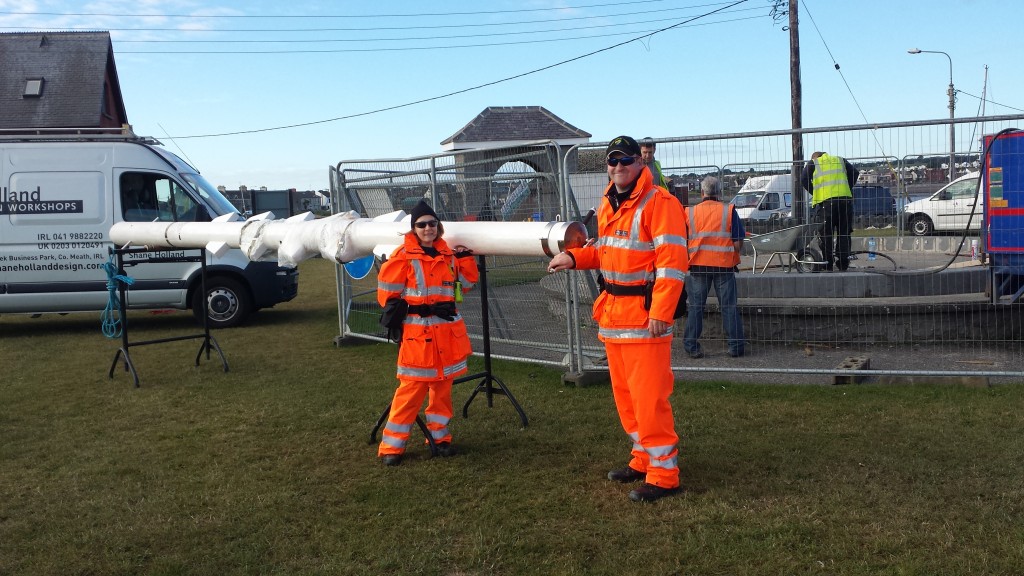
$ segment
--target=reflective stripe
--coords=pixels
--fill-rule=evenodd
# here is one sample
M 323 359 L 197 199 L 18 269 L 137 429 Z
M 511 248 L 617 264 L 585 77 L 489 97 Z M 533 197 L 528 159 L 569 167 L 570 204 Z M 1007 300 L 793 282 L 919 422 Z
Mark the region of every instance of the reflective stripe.
M 435 316 L 428 316 L 424 317 L 418 315 L 412 314 L 407 316 L 403 323 L 405 325 L 433 326 L 455 322 L 462 321 L 463 317 L 458 313 L 451 321 Z
M 415 287 L 418 291 L 422 291 L 423 287 L 427 286 L 425 275 L 421 261 L 417 259 L 409 260 L 409 262 L 414 272 L 415 282 L 416 282 Z
M 401 439 L 386 435 L 382 435 L 382 443 L 398 449 L 404 449 L 406 444 L 406 440 Z
M 397 376 L 404 376 L 426 378 L 438 378 L 438 369 L 434 368 L 419 368 L 401 365 L 397 366 Z M 460 372 L 468 369 L 468 361 L 464 359 L 456 363 L 443 367 L 441 372 L 444 377 L 452 376 Z
M 689 252 L 691 255 L 696 253 L 699 249 L 700 251 L 713 252 L 719 252 L 728 253 L 735 252 L 735 248 L 731 246 L 729 247 L 707 245 L 691 248 Z
M 663 458 L 669 455 L 676 450 L 676 445 L 665 445 L 663 446 L 657 446 L 646 448 L 645 451 L 653 458 Z
M 598 334 L 602 337 L 613 340 L 618 339 L 638 339 L 653 340 L 666 338 L 673 334 L 673 324 L 669 324 L 666 334 L 660 337 L 653 337 L 646 328 L 634 329 L 624 329 L 600 328 Z
M 465 280 L 460 280 L 462 284 L 464 290 L 469 290 L 474 288 L 476 284 L 474 282 L 470 282 Z
M 628 273 L 619 272 L 602 268 L 600 271 L 606 280 L 620 284 L 641 283 L 649 280 L 653 280 L 653 277 L 649 272 L 643 271 Z
M 411 432 L 412 424 L 403 425 L 395 423 L 389 420 L 385 426 L 385 430 L 390 431 L 396 433 L 402 433 L 407 434 Z
M 653 244 L 655 248 L 662 245 L 676 245 L 684 247 L 687 245 L 685 237 L 677 235 L 670 235 L 666 234 L 654 238 Z
M 436 377 L 437 373 L 437 369 L 433 368 L 416 368 L 399 365 L 398 364 L 397 371 L 398 376 L 408 376 L 425 378 Z
M 677 457 L 675 457 L 664 459 L 656 459 L 652 457 L 649 466 L 653 468 L 674 469 L 678 467 L 678 461 Z
M 383 290 L 389 292 L 401 292 L 406 286 L 402 283 L 389 283 L 378 281 L 378 290 Z
M 426 414 L 426 421 L 429 423 L 434 423 L 443 425 L 447 425 L 450 420 L 450 418 L 441 415 L 433 414 Z
M 599 242 L 599 246 L 607 246 L 627 250 L 648 251 L 653 250 L 654 246 L 653 242 L 647 242 L 631 239 L 633 238 L 614 238 L 604 237 Z
M 661 278 L 676 279 L 684 282 L 686 273 L 680 269 L 670 268 L 660 268 L 656 270 L 656 278 Z
M 402 325 L 411 324 L 418 326 L 437 326 L 441 324 L 449 324 L 453 322 L 462 322 L 462 314 L 456 314 L 452 320 L 447 320 L 434 316 L 421 316 L 416 314 L 412 314 L 407 316 L 405 321 L 401 323 Z
M 453 299 L 454 297 L 454 288 L 449 286 L 447 287 L 430 287 L 425 290 L 414 287 L 407 287 L 403 293 L 403 297 L 424 298 L 430 297 L 432 296 Z
M 731 234 L 728 232 L 720 230 L 714 231 L 699 231 L 691 235 L 691 239 L 702 238 L 727 238 L 731 239 Z
M 431 414 L 426 414 L 426 420 L 428 423 L 441 425 L 441 428 L 435 430 L 431 429 L 431 435 L 434 440 L 439 440 L 450 435 L 447 425 L 450 420 L 450 418 L 441 415 Z
M 461 371 L 468 369 L 467 361 L 465 359 L 453 365 L 444 367 L 443 372 L 444 376 L 450 376 L 455 374 Z
M 678 454 L 676 445 L 665 445 L 661 446 L 655 446 L 644 449 L 650 457 L 650 466 L 655 468 L 672 469 L 677 468 L 677 464 L 678 460 L 677 456 L 668 457 L 672 454 Z

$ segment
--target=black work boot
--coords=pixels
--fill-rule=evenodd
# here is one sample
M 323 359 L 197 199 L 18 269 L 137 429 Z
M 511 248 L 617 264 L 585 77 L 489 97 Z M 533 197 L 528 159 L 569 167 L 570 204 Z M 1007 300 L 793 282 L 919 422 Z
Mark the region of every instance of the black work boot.
M 623 468 L 610 471 L 607 476 L 609 480 L 622 483 L 630 483 L 643 480 L 646 478 L 646 474 L 638 471 L 629 466 Z
M 454 456 L 457 452 L 456 448 L 449 442 L 440 442 L 436 444 L 437 455 L 441 457 L 447 457 Z
M 664 488 L 651 484 L 645 483 L 629 493 L 629 498 L 636 502 L 653 502 L 663 497 L 671 495 L 680 491 L 680 487 L 670 488 Z
M 402 454 L 388 454 L 380 457 L 380 461 L 386 466 L 397 466 L 401 464 L 402 458 Z

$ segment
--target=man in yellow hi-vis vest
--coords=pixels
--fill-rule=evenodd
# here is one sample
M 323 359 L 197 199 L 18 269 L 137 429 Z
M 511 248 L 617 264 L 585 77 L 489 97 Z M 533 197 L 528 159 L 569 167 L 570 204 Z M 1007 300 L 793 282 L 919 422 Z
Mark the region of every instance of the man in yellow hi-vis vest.
M 853 196 L 852 189 L 858 177 L 858 171 L 848 161 L 841 157 L 819 151 L 812 154 L 811 159 L 803 169 L 801 180 L 803 188 L 812 193 L 811 207 L 820 210 L 823 217 L 824 227 L 822 233 L 822 250 L 826 270 L 831 271 L 836 267 L 842 272 L 849 268 L 849 261 L 853 220 Z M 834 251 L 832 238 L 836 235 Z

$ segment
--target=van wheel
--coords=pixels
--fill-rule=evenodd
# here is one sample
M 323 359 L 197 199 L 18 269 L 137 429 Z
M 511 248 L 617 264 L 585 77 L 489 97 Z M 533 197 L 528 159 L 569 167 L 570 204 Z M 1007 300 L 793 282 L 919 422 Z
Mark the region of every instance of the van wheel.
M 235 279 L 221 278 L 207 278 L 207 303 L 209 310 L 208 318 L 210 328 L 228 328 L 238 326 L 253 310 L 251 299 L 247 291 Z M 201 323 L 203 311 L 203 302 L 201 298 L 193 296 L 193 313 Z
M 914 236 L 925 236 L 930 235 L 933 231 L 933 225 L 930 219 L 926 216 L 922 215 L 918 215 L 912 219 L 910 227 Z

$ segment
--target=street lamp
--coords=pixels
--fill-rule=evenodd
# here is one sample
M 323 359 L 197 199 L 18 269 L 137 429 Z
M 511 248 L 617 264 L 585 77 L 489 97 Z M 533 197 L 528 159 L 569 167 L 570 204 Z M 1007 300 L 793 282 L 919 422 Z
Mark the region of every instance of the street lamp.
M 955 109 L 955 93 L 953 81 L 952 62 L 951 58 L 947 53 L 940 51 L 921 50 L 917 48 L 908 49 L 908 54 L 933 53 L 942 54 L 946 56 L 949 61 L 950 75 L 948 90 L 950 118 L 950 148 L 949 179 L 951 183 L 955 177 L 955 131 L 953 122 Z

